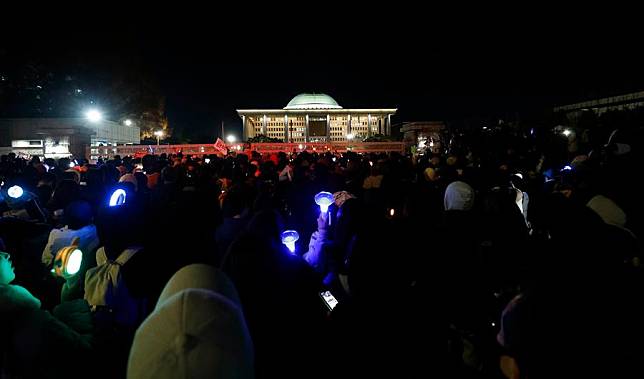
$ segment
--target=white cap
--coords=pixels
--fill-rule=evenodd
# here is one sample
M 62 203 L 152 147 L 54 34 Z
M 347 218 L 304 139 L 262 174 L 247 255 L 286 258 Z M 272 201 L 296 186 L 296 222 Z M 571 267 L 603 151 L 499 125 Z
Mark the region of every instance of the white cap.
M 153 312 L 137 330 L 130 353 L 127 374 L 127 378 L 252 378 L 254 374 L 253 347 L 234 286 L 222 272 L 210 266 L 198 264 L 184 267 L 173 276 L 165 287 Z

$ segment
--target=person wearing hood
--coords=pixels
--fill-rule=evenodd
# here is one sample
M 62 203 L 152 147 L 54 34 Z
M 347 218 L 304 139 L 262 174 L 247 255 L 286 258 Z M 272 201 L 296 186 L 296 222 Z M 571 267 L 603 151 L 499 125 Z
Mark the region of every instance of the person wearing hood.
M 254 378 L 253 344 L 248 331 L 237 292 L 233 284 L 224 273 L 210 266 L 202 264 L 193 264 L 184 267 L 174 274 L 163 290 L 153 311 L 137 329 L 128 360 L 127 377 L 132 379 L 153 378 Z
M 474 204 L 474 191 L 471 186 L 464 182 L 460 181 L 453 182 L 446 188 L 444 200 L 444 206 L 446 211 L 456 210 L 457 211 L 468 211 L 472 209 Z
M 627 220 L 625 212 L 612 200 L 602 195 L 596 195 L 589 200 L 586 206 L 591 209 L 600 216 L 603 221 L 607 224 L 619 227 L 620 228 L 625 228 Z

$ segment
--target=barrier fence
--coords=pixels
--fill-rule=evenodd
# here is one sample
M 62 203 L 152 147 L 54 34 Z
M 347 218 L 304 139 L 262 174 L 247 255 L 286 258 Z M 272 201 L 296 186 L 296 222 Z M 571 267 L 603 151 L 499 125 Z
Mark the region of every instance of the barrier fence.
M 310 143 L 279 143 L 227 144 L 228 152 L 247 153 L 251 151 L 256 151 L 262 154 L 268 154 L 282 152 L 288 153 L 305 151 L 312 152 L 342 152 L 351 151 L 357 153 L 369 153 L 392 152 L 405 153 L 404 143 L 400 142 L 334 142 L 326 143 L 322 142 Z M 133 145 L 111 146 L 93 146 L 87 149 L 87 155 L 93 163 L 99 158 L 110 159 L 116 155 L 125 156 L 141 157 L 146 155 L 175 154 L 181 153 L 185 155 L 223 155 L 222 151 L 213 144 L 184 144 L 180 145 Z

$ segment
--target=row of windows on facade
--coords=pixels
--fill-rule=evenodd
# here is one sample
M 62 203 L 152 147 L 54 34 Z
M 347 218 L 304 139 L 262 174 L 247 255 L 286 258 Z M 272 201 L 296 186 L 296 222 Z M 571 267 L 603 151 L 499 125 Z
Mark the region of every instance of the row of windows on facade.
M 273 128 L 269 127 L 266 129 L 267 133 L 275 132 L 277 133 L 281 133 L 285 132 L 283 127 Z M 346 128 L 342 128 L 335 127 L 331 128 L 330 127 L 330 132 L 340 132 L 344 133 Z M 351 129 L 356 131 L 360 130 L 365 131 L 369 129 L 366 127 L 356 127 Z M 305 128 L 293 128 L 292 132 L 304 132 Z M 257 133 L 261 133 L 263 131 L 263 127 L 256 127 L 255 129 Z M 378 127 L 372 127 L 372 130 L 376 131 Z M 289 132 L 291 132 L 291 131 L 290 129 Z
M 288 138 L 286 139 L 303 137 L 306 135 L 303 133 L 294 133 L 290 135 L 285 137 L 284 133 L 267 133 L 268 138 L 269 137 L 278 138 Z M 345 140 L 346 138 L 346 134 L 342 133 L 330 133 L 329 137 L 336 140 Z
M 278 132 L 283 133 L 285 129 L 281 128 L 267 128 L 267 132 Z M 292 129 L 293 132 L 302 132 L 306 129 L 302 128 Z M 261 132 L 262 130 L 262 128 L 255 128 L 255 130 Z M 291 132 L 291 130 L 288 131 Z
M 293 138 L 303 137 L 306 135 L 303 133 L 293 133 L 292 135 L 286 136 L 282 133 L 268 133 L 267 136 L 277 138 L 284 138 L 288 139 Z M 335 134 L 331 134 L 329 137 L 343 140 L 346 139 L 346 135 L 342 133 L 337 133 Z M 320 136 L 323 137 L 325 136 Z
M 266 121 L 283 121 L 285 117 L 281 116 L 266 116 Z M 306 117 L 302 116 L 292 116 L 287 118 L 288 121 L 304 121 Z M 349 119 L 345 116 L 329 116 L 329 119 L 334 121 L 337 120 L 342 120 L 344 121 Z M 361 121 L 363 119 L 368 119 L 369 116 L 364 115 L 362 116 L 354 116 L 350 118 L 353 120 Z M 250 117 L 248 121 L 257 122 L 262 122 L 263 117 L 255 118 Z M 371 119 L 372 120 L 384 119 L 385 117 L 372 116 Z
M 282 132 L 285 130 L 284 127 L 267 127 L 266 130 L 268 132 Z M 352 127 L 352 130 L 368 130 L 368 126 L 354 126 L 356 127 Z M 341 127 L 332 127 L 331 126 L 330 131 L 345 131 L 346 129 L 347 128 Z M 307 129 L 304 127 L 297 127 L 299 128 L 288 129 L 288 131 L 303 131 Z M 260 126 L 256 126 L 254 129 L 258 131 L 262 131 L 264 127 Z M 371 128 L 372 130 L 376 130 L 379 128 L 376 126 L 372 126 Z
M 265 120 L 268 122 L 279 122 L 283 123 L 285 118 L 280 116 L 274 117 L 267 116 Z M 352 122 L 368 122 L 369 118 L 368 116 L 358 116 L 354 117 L 351 117 Z M 349 118 L 348 117 L 330 116 L 329 119 L 331 121 L 335 121 L 348 122 Z M 288 117 L 287 119 L 289 123 L 292 122 L 305 122 L 306 118 L 304 117 Z M 256 119 L 254 118 L 249 118 L 248 121 L 254 123 L 261 123 L 265 121 L 262 117 Z M 385 117 L 376 117 L 374 116 L 370 118 L 372 123 L 377 122 L 380 120 L 385 120 Z
M 281 131 L 285 130 L 283 126 L 274 127 L 268 126 L 267 129 L 269 131 Z M 345 130 L 346 128 L 342 126 L 332 126 L 331 125 L 330 130 L 341 131 L 341 130 Z M 366 125 L 362 126 L 358 125 L 353 127 L 355 129 L 367 129 Z M 291 130 L 304 130 L 306 126 L 301 126 L 299 127 L 295 127 Z M 255 126 L 255 129 L 260 130 L 264 128 L 261 126 Z M 372 128 L 376 128 L 377 126 L 372 125 Z M 290 127 L 289 130 L 291 129 Z
M 284 122 L 268 122 L 266 127 L 284 127 Z M 368 126 L 368 122 L 363 122 L 359 123 L 351 122 L 351 127 Z M 307 125 L 304 123 L 295 123 L 291 124 L 289 123 L 288 127 L 300 127 Z M 338 123 L 331 123 L 330 128 L 338 127 Z M 263 127 L 263 124 L 256 124 L 252 123 L 252 126 L 257 127 Z M 341 127 L 348 126 L 348 123 L 342 122 L 340 125 Z M 377 126 L 377 123 L 372 122 L 370 126 Z

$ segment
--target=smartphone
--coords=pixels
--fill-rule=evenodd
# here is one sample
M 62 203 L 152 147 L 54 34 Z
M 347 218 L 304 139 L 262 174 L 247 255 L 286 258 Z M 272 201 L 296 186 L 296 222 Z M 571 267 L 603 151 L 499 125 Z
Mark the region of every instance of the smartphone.
M 332 295 L 330 291 L 321 291 L 320 296 L 324 301 L 325 304 L 329 310 L 330 311 L 331 311 L 337 306 L 338 302 L 336 298 Z

